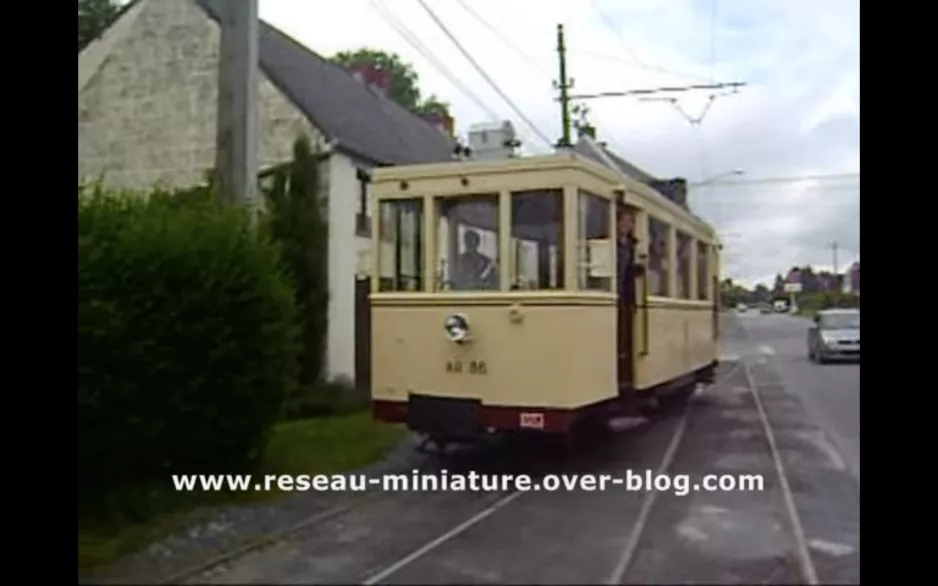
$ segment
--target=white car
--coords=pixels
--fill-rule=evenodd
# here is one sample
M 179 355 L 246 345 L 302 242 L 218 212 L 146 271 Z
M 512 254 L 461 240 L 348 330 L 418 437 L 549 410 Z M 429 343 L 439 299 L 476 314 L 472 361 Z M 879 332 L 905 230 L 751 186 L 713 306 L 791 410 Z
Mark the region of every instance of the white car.
M 809 359 L 822 364 L 836 360 L 860 360 L 860 309 L 831 309 L 818 312 L 808 333 L 807 346 Z

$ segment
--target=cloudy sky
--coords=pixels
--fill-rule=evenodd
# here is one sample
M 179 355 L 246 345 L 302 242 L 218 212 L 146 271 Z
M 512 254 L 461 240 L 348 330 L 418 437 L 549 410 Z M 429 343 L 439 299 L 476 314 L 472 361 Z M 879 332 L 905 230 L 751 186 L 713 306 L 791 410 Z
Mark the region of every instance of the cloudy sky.
M 589 100 L 589 117 L 612 150 L 655 176 L 685 176 L 694 183 L 724 177 L 692 192 L 691 207 L 718 227 L 725 242 L 725 275 L 748 282 L 765 281 L 799 263 L 828 268 L 833 264 L 832 242 L 837 242 L 840 269 L 859 258 L 859 2 L 847 0 L 424 0 L 444 25 L 536 130 L 531 128 L 484 79 L 422 7 L 419 0 L 342 0 L 327 7 L 308 0 L 260 0 L 260 17 L 323 55 L 364 46 L 395 52 L 415 66 L 424 95 L 435 94 L 451 104 L 459 132 L 495 117 L 514 121 L 530 153 L 549 149 L 539 134 L 554 142 L 560 135 L 560 118 L 551 83 L 557 76 L 556 25 L 561 22 L 566 29 L 569 74 L 575 79 L 575 94 L 712 82 L 746 82 L 737 93 L 710 98 L 712 90 L 684 93 L 676 104 L 632 97 Z

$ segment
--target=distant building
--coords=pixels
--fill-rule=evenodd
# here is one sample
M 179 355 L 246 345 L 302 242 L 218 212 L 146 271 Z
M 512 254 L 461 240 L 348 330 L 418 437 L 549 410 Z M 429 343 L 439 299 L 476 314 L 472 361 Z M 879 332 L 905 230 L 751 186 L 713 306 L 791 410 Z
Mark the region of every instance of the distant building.
M 858 261 L 851 265 L 844 275 L 843 282 L 843 292 L 860 296 L 860 262 Z

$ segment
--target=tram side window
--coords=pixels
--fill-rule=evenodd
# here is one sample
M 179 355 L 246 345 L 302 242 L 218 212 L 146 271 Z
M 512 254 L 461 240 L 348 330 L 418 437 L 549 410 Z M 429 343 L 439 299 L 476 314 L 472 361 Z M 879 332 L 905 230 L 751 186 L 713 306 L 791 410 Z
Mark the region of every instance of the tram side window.
M 651 295 L 660 296 L 668 296 L 669 292 L 669 260 L 668 237 L 670 226 L 666 223 L 656 218 L 649 216 L 648 227 L 649 236 L 648 269 L 649 291 Z
M 513 192 L 511 198 L 512 204 L 511 246 L 514 259 L 510 285 L 511 290 L 531 290 L 560 289 L 564 287 L 563 272 L 563 189 Z
M 422 279 L 423 203 L 421 199 L 383 201 L 380 206 L 380 228 L 378 258 L 379 276 L 379 291 L 419 291 L 423 289 Z
M 499 207 L 498 194 L 482 194 L 478 195 L 465 195 L 437 198 L 438 227 L 435 266 L 435 291 L 480 291 L 499 290 L 501 285 L 501 275 L 499 253 Z
M 682 232 L 678 231 L 676 240 L 677 246 L 677 297 L 684 299 L 691 299 L 691 257 L 693 241 L 690 236 Z
M 703 242 L 697 242 L 697 295 L 699 300 L 705 300 L 709 299 L 708 290 L 710 280 L 709 275 L 709 247 L 707 243 Z
M 612 237 L 610 226 L 612 202 L 599 196 L 581 190 L 579 196 L 578 280 L 580 290 L 613 291 L 612 259 L 615 252 L 615 241 Z

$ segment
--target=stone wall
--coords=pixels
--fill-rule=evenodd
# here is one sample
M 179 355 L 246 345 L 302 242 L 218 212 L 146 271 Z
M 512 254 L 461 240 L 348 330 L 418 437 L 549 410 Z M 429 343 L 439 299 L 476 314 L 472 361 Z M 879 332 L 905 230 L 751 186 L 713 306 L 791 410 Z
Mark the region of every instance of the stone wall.
M 103 177 L 106 184 L 116 187 L 145 188 L 160 183 L 167 185 L 184 186 L 199 182 L 214 164 L 218 83 L 219 27 L 191 0 L 144 0 L 145 4 L 126 34 L 116 42 L 104 63 L 79 94 L 79 123 L 78 128 L 79 180 Z M 259 92 L 259 162 L 262 169 L 289 160 L 295 137 L 302 133 L 318 144 L 322 137 L 303 115 L 262 74 Z

